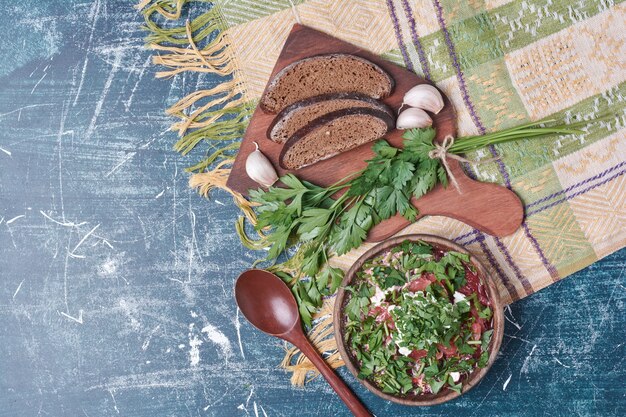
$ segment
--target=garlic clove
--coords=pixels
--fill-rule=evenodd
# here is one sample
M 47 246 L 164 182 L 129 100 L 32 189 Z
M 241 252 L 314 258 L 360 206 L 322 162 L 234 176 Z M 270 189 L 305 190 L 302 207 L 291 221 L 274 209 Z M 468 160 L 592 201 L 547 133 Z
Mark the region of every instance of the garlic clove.
M 421 128 L 430 127 L 432 124 L 432 120 L 428 114 L 423 110 L 419 108 L 409 108 L 402 111 L 399 115 L 396 121 L 396 128 L 401 130 L 417 128 Z
M 429 84 L 421 84 L 412 88 L 405 93 L 402 104 L 422 109 L 433 113 L 438 114 L 444 106 L 443 98 L 440 92 L 433 86 Z
M 258 143 L 254 142 L 256 149 L 248 155 L 245 166 L 247 175 L 253 180 L 264 187 L 269 187 L 275 183 L 278 179 L 276 171 L 269 160 L 259 149 Z

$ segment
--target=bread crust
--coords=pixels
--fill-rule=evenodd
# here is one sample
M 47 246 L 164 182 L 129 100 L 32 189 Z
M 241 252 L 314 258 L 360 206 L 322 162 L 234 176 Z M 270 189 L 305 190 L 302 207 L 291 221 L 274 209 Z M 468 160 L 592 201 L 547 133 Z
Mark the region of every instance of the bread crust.
M 286 107 L 274 118 L 267 131 L 267 138 L 277 143 L 284 143 L 277 138 L 280 134 L 279 129 L 300 111 L 304 110 L 315 105 L 319 105 L 336 100 L 350 100 L 358 102 L 353 107 L 369 107 L 377 109 L 387 113 L 390 117 L 394 117 L 393 110 L 385 104 L 364 94 L 349 92 L 342 92 L 338 93 L 329 93 L 311 97 L 294 103 Z M 281 125 L 277 128 L 280 123 Z
M 395 81 L 386 71 L 376 64 L 364 58 L 350 54 L 335 53 L 333 54 L 325 54 L 308 57 L 294 62 L 281 69 L 269 82 L 262 96 L 259 104 L 262 110 L 268 113 L 276 113 L 283 108 L 276 108 L 268 102 L 273 99 L 269 97 L 277 88 L 286 75 L 288 73 L 296 67 L 314 61 L 334 59 L 346 59 L 355 60 L 365 64 L 384 77 L 387 84 L 384 88 L 384 91 L 381 95 L 369 96 L 376 99 L 383 99 L 390 96 L 395 86 Z

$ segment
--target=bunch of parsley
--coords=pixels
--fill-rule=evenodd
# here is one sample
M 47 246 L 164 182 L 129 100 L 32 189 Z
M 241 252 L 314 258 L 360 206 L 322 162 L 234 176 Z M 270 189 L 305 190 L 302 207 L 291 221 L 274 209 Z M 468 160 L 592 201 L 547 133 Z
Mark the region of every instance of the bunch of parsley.
M 282 187 L 271 187 L 267 190 L 259 189 L 250 192 L 251 200 L 259 204 L 257 230 L 266 230 L 270 247 L 267 259 L 274 260 L 287 249 L 294 246 L 299 247 L 297 259 L 301 259 L 300 274 L 310 278 L 303 281 L 299 277 L 285 276 L 284 280 L 291 285 L 300 307 L 300 311 L 305 322 L 310 323 L 311 315 L 321 304 L 323 295 L 334 293 L 341 281 L 342 271 L 328 266 L 328 259 L 334 255 L 341 255 L 360 246 L 373 226 L 399 213 L 410 221 L 414 221 L 419 213 L 410 202 L 412 197 L 419 198 L 434 188 L 437 183 L 447 186 L 448 180 L 446 172 L 440 160 L 430 158 L 429 154 L 434 148 L 435 129 L 431 128 L 408 130 L 403 136 L 403 149 L 394 147 L 384 140 L 377 141 L 373 146 L 374 156 L 368 163 L 366 168 L 347 179 L 328 187 L 321 187 L 299 179 L 291 174 L 281 177 Z M 489 134 L 456 139 L 446 152 L 456 154 L 468 152 L 488 145 L 555 134 L 570 134 L 583 133 L 573 128 L 588 123 L 584 121 L 566 126 L 545 127 L 544 123 L 551 123 L 555 120 L 545 120 L 540 122 L 533 122 Z M 343 192 L 339 198 L 333 200 L 332 196 Z
M 360 246 L 373 226 L 399 213 L 412 222 L 416 219 L 418 212 L 410 202 L 412 197 L 419 198 L 432 189 L 438 182 L 447 185 L 446 173 L 439 160 L 432 159 L 427 155 L 433 148 L 434 128 L 409 130 L 404 135 L 403 149 L 395 148 L 384 140 L 377 141 L 372 148 L 376 155 L 368 163 L 367 167 L 348 179 L 328 187 L 321 187 L 288 174 L 280 179 L 284 186 L 250 191 L 251 200 L 259 204 L 257 211 L 257 230 L 269 229 L 267 236 L 270 247 L 267 259 L 274 260 L 287 248 L 300 244 L 302 274 L 311 279 L 307 281 L 286 278 L 293 286 L 305 322 L 310 322 L 310 313 L 321 304 L 322 295 L 333 294 L 341 281 L 341 270 L 327 266 L 328 258 L 333 255 L 341 255 Z M 345 191 L 339 198 L 331 198 L 337 191 Z

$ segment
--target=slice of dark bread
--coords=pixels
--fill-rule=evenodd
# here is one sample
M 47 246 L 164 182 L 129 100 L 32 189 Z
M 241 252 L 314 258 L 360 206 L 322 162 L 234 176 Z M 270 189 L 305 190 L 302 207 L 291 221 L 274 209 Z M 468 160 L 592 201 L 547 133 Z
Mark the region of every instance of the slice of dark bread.
M 327 114 L 314 120 L 291 136 L 283 146 L 279 159 L 279 163 L 283 168 L 292 170 L 301 168 L 331 157 L 382 137 L 390 130 L 394 128 L 394 118 L 384 111 L 376 109 L 362 107 L 338 110 Z
M 380 99 L 390 96 L 394 86 L 394 80 L 382 68 L 368 60 L 360 57 L 348 54 L 330 54 L 310 57 L 292 63 L 277 73 L 269 83 L 260 101 L 260 105 L 263 110 L 270 113 L 277 113 L 289 105 L 304 99 L 322 94 L 344 92 L 354 92 L 363 94 L 376 99 Z
M 308 124 L 313 120 L 331 112 L 348 108 L 357 107 L 364 107 L 381 110 L 393 117 L 393 112 L 388 106 L 377 100 L 362 94 L 354 93 L 331 93 L 313 97 L 299 101 L 283 109 L 276 117 L 270 126 L 267 133 L 268 138 L 273 141 L 279 143 L 284 143 L 295 133 L 300 129 Z

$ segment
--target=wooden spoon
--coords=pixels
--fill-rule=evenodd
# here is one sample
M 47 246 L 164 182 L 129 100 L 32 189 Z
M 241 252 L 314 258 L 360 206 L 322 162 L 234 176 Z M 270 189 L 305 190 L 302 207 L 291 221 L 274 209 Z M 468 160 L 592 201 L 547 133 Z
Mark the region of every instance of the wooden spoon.
M 298 347 L 320 372 L 355 416 L 373 416 L 369 412 L 344 382 L 335 374 L 308 340 L 303 331 L 297 304 L 295 299 L 287 285 L 277 276 L 265 270 L 252 269 L 244 272 L 239 277 L 235 285 L 235 296 L 237 304 L 248 321 L 260 330 L 268 334 L 285 340 Z

